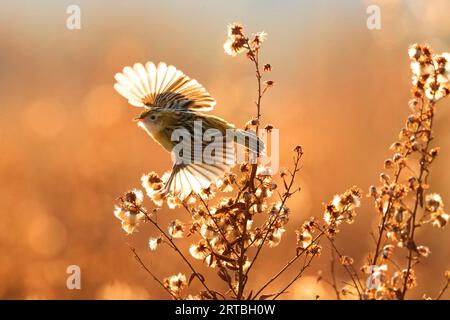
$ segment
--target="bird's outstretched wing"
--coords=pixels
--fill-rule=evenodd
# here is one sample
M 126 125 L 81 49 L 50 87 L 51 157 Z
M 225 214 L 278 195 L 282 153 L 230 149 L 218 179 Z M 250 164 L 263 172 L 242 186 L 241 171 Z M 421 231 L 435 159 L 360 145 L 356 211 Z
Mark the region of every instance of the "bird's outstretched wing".
M 209 111 L 213 109 L 216 103 L 204 87 L 195 80 L 188 77 L 184 73 L 172 66 L 168 66 L 162 62 L 155 66 L 153 62 L 148 62 L 144 65 L 138 62 L 132 66 L 134 67 L 126 66 L 122 72 L 116 73 L 115 78 L 117 82 L 114 85 L 115 90 L 120 94 L 127 99 L 130 104 L 137 107 L 152 108 L 164 108 L 178 110 Z
M 208 139 L 203 139 L 203 135 L 194 135 L 182 139 L 172 151 L 172 157 L 174 164 L 170 175 L 165 183 L 165 192 L 178 196 L 182 200 L 192 193 L 199 194 L 202 190 L 207 188 L 212 184 L 214 184 L 226 174 L 235 165 L 234 140 L 227 140 L 225 136 L 219 135 L 214 138 Z

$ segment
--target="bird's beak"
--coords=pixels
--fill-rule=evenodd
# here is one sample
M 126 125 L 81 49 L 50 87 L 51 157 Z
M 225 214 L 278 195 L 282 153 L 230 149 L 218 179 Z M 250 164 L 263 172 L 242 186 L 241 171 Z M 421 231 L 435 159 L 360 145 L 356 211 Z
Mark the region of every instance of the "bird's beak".
M 148 113 L 148 109 L 147 111 L 142 112 L 139 116 L 133 119 L 134 121 L 138 122 L 145 118 L 145 117 Z
M 134 121 L 138 122 L 142 120 L 145 116 L 145 113 L 143 113 L 141 114 L 137 117 L 133 119 Z

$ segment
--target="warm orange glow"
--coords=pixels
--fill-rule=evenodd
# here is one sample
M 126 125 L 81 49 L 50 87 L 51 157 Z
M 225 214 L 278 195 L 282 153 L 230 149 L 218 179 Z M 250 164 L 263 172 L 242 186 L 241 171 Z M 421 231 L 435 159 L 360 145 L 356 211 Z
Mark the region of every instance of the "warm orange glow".
M 407 47 L 414 42 L 430 43 L 438 52 L 450 50 L 448 38 L 450 1 L 442 0 L 427 6 L 427 2 L 378 1 L 383 11 L 383 28 L 373 32 L 366 28 L 366 1 L 353 1 L 351 5 L 333 1 L 327 6 L 311 1 L 288 1 L 274 13 L 274 4 L 254 0 L 237 2 L 232 7 L 225 1 L 204 1 L 200 4 L 176 1 L 177 8 L 167 2 L 130 1 L 105 10 L 102 3 L 91 1 L 80 6 L 84 16 L 81 30 L 66 30 L 64 9 L 50 2 L 30 4 L 29 9 L 13 4 L 0 12 L 0 89 L 0 217 L 0 298 L 35 299 L 43 298 L 130 299 L 167 299 L 167 295 L 137 264 L 127 244 L 136 247 L 145 262 L 162 278 L 179 272 L 184 267 L 167 247 L 154 254 L 148 247 L 148 239 L 158 235 L 149 228 L 140 228 L 138 233 L 126 237 L 113 213 L 114 200 L 125 190 L 138 186 L 142 173 L 155 171 L 161 174 L 170 168 L 170 156 L 131 121 L 141 111 L 130 106 L 113 88 L 115 73 L 136 62 L 163 61 L 175 65 L 200 82 L 218 102 L 213 113 L 241 127 L 254 115 L 254 74 L 242 56 L 231 58 L 223 52 L 226 24 L 237 19 L 246 24 L 249 30 L 266 30 L 269 37 L 261 59 L 274 67 L 271 75 L 275 82 L 263 104 L 262 124 L 270 123 L 280 129 L 281 166 L 291 165 L 291 147 L 301 143 L 305 152 L 299 181 L 302 190 L 291 204 L 291 218 L 280 246 L 263 252 L 255 282 L 261 284 L 292 255 L 295 231 L 308 216 L 323 216 L 323 203 L 355 184 L 366 190 L 377 182 L 390 146 L 408 114 L 410 75 Z M 432 251 L 425 264 L 419 264 L 415 271 L 423 289 L 410 294 L 410 298 L 421 298 L 424 292 L 434 296 L 442 285 L 444 270 L 450 268 L 449 229 L 443 230 L 423 229 L 421 235 Z M 448 125 L 450 103 L 448 99 L 440 103 L 435 125 L 441 152 L 430 177 L 434 189 L 441 194 L 444 203 L 450 206 L 450 135 Z M 374 245 L 368 230 L 375 227 L 377 218 L 372 199 L 363 198 L 355 224 L 343 227 L 346 235 L 337 241 L 353 257 L 363 257 Z M 305 278 L 298 282 L 286 298 L 299 299 L 334 298 L 333 291 L 314 277 L 318 270 L 329 272 L 330 260 L 323 256 L 315 262 Z M 66 267 L 73 264 L 81 266 L 82 290 L 66 290 Z M 161 209 L 159 217 L 166 225 L 175 218 L 186 219 L 186 212 Z M 205 274 L 216 273 L 193 261 Z M 365 263 L 362 258 L 354 262 L 359 266 Z M 224 285 L 218 280 L 211 285 L 219 287 Z M 47 10 L 31 10 L 42 5 Z M 201 289 L 195 280 L 192 287 Z M 188 253 L 190 242 L 183 248 Z

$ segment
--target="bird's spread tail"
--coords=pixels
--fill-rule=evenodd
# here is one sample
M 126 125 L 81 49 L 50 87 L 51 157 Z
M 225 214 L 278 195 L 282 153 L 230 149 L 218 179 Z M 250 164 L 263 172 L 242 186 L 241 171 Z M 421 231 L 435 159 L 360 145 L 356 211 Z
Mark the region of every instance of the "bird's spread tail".
M 176 195 L 182 200 L 189 196 L 191 193 L 200 194 L 202 190 L 208 188 L 213 183 L 215 183 L 225 175 L 225 173 L 229 172 L 232 166 L 233 165 L 223 164 L 191 163 L 193 164 L 178 164 L 174 165 L 172 172 L 165 184 L 165 188 L 164 192 Z
M 241 129 L 237 129 L 235 133 L 235 142 L 243 146 L 244 146 L 253 152 L 259 155 L 261 155 L 265 149 L 265 146 L 263 141 L 258 137 L 254 131 L 246 131 Z

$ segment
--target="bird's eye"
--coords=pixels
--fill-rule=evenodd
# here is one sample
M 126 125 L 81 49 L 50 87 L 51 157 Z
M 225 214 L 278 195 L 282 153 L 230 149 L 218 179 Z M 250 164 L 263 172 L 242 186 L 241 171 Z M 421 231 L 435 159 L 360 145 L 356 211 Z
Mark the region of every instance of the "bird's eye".
M 156 116 L 155 115 L 151 115 L 150 118 L 151 120 L 155 120 L 156 118 Z

